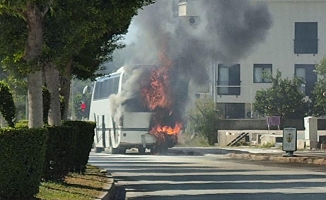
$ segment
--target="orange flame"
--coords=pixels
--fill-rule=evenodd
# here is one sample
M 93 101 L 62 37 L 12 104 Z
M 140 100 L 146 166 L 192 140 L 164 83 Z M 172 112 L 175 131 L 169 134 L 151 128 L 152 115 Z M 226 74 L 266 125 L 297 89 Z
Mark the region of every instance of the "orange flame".
M 142 93 L 143 98 L 144 96 L 145 102 L 144 102 L 150 110 L 153 110 L 158 107 L 165 108 L 170 108 L 172 102 L 170 98 L 170 93 L 168 89 L 169 79 L 169 77 L 167 73 L 164 69 L 165 68 L 155 68 L 157 69 L 153 69 L 151 74 L 149 87 L 143 88 Z
M 182 124 L 180 123 L 176 123 L 174 127 L 167 126 L 163 126 L 159 125 L 159 124 L 153 127 L 151 132 L 162 133 L 166 133 L 170 135 L 177 134 L 179 133 L 182 128 Z
M 169 88 L 170 83 L 169 70 L 172 66 L 173 62 L 163 53 L 159 55 L 162 66 L 151 70 L 150 82 L 149 86 L 142 89 L 142 96 L 144 97 L 145 101 L 145 105 L 151 110 L 153 110 L 158 107 L 170 109 L 170 108 L 172 104 L 171 95 Z
M 168 58 L 166 54 L 162 53 L 159 55 L 161 66 L 154 69 L 152 69 L 150 76 L 150 84 L 146 87 L 142 88 L 141 93 L 144 100 L 144 105 L 151 110 L 155 112 L 163 108 L 170 116 L 172 112 L 173 101 L 172 96 L 170 89 L 170 78 L 169 76 L 171 67 L 173 66 L 173 62 Z M 154 125 L 152 128 L 151 133 L 159 137 L 157 138 L 163 137 L 159 134 L 164 133 L 170 135 L 175 135 L 179 133 L 182 128 L 182 123 L 178 122 L 174 122 L 174 126 L 170 124 L 170 126 L 164 125 L 163 126 L 164 122 L 159 120 L 163 118 L 154 118 Z

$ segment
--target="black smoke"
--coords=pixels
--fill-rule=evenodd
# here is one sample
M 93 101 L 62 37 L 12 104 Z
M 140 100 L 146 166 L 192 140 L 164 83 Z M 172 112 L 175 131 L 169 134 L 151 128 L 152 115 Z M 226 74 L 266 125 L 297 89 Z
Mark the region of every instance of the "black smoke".
M 198 85 L 203 85 L 208 84 L 209 78 L 209 68 L 213 60 L 222 63 L 235 63 L 251 54 L 255 46 L 266 38 L 268 31 L 272 24 L 272 20 L 266 3 L 246 0 L 196 0 L 197 4 L 193 7 L 195 12 L 194 16 L 187 16 L 179 17 L 177 12 L 179 0 L 158 0 L 155 4 L 143 8 L 133 20 L 133 26 L 137 28 L 138 32 L 136 40 L 133 45 L 127 46 L 129 54 L 126 64 L 129 71 L 132 72 L 133 67 L 139 64 L 153 64 L 160 65 L 159 55 L 163 52 L 173 61 L 173 68 L 171 72 L 171 86 L 174 96 L 175 104 L 173 109 L 178 110 L 178 114 L 182 113 L 188 100 L 188 86 L 191 82 Z M 136 77 L 135 82 L 126 90 L 135 91 L 129 96 L 122 99 L 132 99 L 139 94 L 139 84 Z M 139 75 L 139 79 L 148 77 Z

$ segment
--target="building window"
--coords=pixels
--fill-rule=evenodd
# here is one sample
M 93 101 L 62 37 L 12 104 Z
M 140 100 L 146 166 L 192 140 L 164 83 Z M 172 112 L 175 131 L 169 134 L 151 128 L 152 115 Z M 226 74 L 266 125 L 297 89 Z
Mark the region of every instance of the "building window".
M 254 82 L 255 83 L 271 83 L 271 79 L 265 77 L 272 74 L 272 64 L 254 64 L 253 72 Z
M 317 54 L 318 52 L 318 23 L 316 22 L 296 22 L 295 25 L 295 30 L 294 49 L 294 53 L 297 54 Z
M 306 96 L 310 96 L 315 86 L 315 84 L 317 81 L 317 76 L 314 71 L 315 69 L 315 65 L 311 64 L 296 64 L 295 67 L 295 75 L 298 77 L 302 78 L 304 82 L 301 86 L 300 89 Z
M 219 111 L 219 115 L 220 114 L 226 119 L 244 119 L 245 117 L 245 103 L 219 103 L 218 102 L 217 107 Z
M 218 95 L 240 95 L 240 87 L 236 87 L 239 86 L 240 86 L 240 65 L 238 64 L 229 66 L 221 64 L 219 64 L 218 67 L 218 86 L 219 84 L 218 91 Z

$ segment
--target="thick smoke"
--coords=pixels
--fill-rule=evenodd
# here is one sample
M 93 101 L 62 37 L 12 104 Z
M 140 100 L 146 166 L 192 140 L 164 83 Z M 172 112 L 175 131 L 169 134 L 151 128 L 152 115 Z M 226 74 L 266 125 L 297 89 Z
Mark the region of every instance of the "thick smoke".
M 207 29 L 209 33 L 213 33 L 208 36 L 214 41 L 214 37 L 218 36 L 215 45 L 219 46 L 211 49 L 216 53 L 211 54 L 212 58 L 214 55 L 222 55 L 216 59 L 224 61 L 234 62 L 250 54 L 253 47 L 258 43 L 264 40 L 268 30 L 271 25 L 271 21 L 269 13 L 265 4 L 257 3 L 253 5 L 248 2 L 250 1 L 242 0 L 241 1 L 231 0 L 227 1 L 223 0 L 218 2 L 214 1 L 204 1 L 206 8 L 205 13 L 219 13 L 219 16 L 211 17 L 207 14 L 206 19 L 208 23 Z
M 193 5 L 195 16 L 178 16 L 178 6 L 179 1 L 173 0 L 159 0 L 155 3 L 142 9 L 133 20 L 133 24 L 138 30 L 137 41 L 132 45 L 126 48 L 132 49 L 132 55 L 126 64 L 127 68 L 131 69 L 138 64 L 160 64 L 158 58 L 160 53 L 164 53 L 173 61 L 174 65 L 172 89 L 176 92 L 176 107 L 186 104 L 188 83 L 192 82 L 198 85 L 207 84 L 209 79 L 208 69 L 213 61 L 221 63 L 236 63 L 250 54 L 255 46 L 264 40 L 272 23 L 271 17 L 266 4 L 261 2 L 252 2 L 248 0 L 197 0 Z M 127 90 L 139 92 L 138 84 L 135 81 Z M 136 95 L 129 93 L 127 98 Z M 190 7 L 191 1 L 188 1 Z
M 247 0 L 202 0 L 193 5 L 196 14 L 193 25 L 191 23 L 191 17 L 178 17 L 177 8 L 178 1 L 168 0 L 159 0 L 154 4 L 144 8 L 134 20 L 135 25 L 139 31 L 135 48 L 135 53 L 131 63 L 157 63 L 158 53 L 163 50 L 167 51 L 168 56 L 173 60 L 178 62 L 178 66 L 180 73 L 189 79 L 199 84 L 203 84 L 208 79 L 207 68 L 213 60 L 223 63 L 234 63 L 249 55 L 256 44 L 264 40 L 271 25 L 271 18 L 266 3 L 254 3 Z
M 115 113 L 113 117 L 116 122 L 118 122 L 121 114 L 121 112 L 128 111 L 134 111 L 132 112 L 142 111 L 142 106 L 141 97 L 139 96 L 139 92 L 141 89 L 141 81 L 146 75 L 148 78 L 148 70 L 146 66 L 141 67 L 141 66 L 136 67 L 136 66 L 131 67 L 124 67 L 125 74 L 124 79 L 123 90 L 119 93 L 110 95 L 110 103 L 111 113 Z M 118 71 L 122 70 L 122 68 L 118 70 Z M 119 106 L 122 104 L 122 107 Z M 124 106 L 127 105 L 129 106 Z

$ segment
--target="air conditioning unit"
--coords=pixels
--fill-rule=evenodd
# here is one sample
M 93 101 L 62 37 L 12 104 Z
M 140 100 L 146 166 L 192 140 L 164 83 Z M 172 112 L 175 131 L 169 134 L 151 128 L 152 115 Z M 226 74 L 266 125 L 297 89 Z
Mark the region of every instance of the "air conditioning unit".
M 178 14 L 181 23 L 192 26 L 193 28 L 197 28 L 200 22 L 200 19 L 198 11 L 199 5 L 198 6 L 199 2 L 196 0 L 185 0 L 187 1 L 182 1 L 179 3 L 178 4 Z
M 182 16 L 184 17 L 180 17 L 180 21 L 183 23 L 187 24 L 193 27 L 193 28 L 197 28 L 200 22 L 200 17 L 198 16 Z

